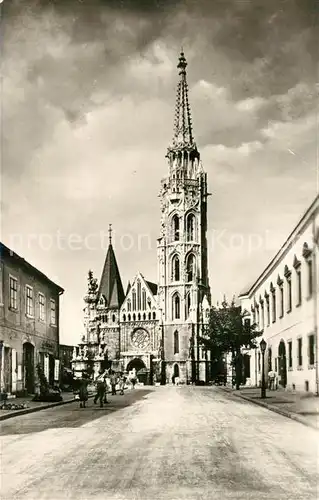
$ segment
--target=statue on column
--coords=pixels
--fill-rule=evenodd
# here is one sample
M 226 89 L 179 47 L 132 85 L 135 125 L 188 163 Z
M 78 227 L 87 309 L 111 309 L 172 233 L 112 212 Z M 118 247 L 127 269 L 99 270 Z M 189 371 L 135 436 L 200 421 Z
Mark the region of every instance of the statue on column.
M 87 358 L 88 353 L 88 349 L 86 345 L 83 347 L 83 357 L 86 358 Z

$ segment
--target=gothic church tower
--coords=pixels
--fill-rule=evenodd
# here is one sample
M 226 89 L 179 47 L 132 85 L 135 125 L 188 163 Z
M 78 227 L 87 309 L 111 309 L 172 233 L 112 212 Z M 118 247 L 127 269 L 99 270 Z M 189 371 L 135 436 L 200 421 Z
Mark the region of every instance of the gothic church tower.
M 168 168 L 168 176 L 162 180 L 160 194 L 162 212 L 161 221 L 161 235 L 158 241 L 158 292 L 159 306 L 163 315 L 163 343 L 166 372 L 166 381 L 171 381 L 173 374 L 188 382 L 199 380 L 207 380 L 208 374 L 207 364 L 208 364 L 207 354 L 202 351 L 197 340 L 202 331 L 210 301 L 210 292 L 208 276 L 207 251 L 207 176 L 202 167 L 199 154 L 193 135 L 190 107 L 188 99 L 188 87 L 186 77 L 187 62 L 182 51 L 178 62 L 179 76 L 176 103 L 173 141 L 167 152 Z

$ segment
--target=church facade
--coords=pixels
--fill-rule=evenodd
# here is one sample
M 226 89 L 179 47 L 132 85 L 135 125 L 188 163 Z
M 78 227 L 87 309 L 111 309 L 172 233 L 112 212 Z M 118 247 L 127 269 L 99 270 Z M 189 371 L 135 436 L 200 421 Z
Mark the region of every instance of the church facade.
M 101 369 L 111 368 L 115 370 L 136 373 L 140 381 L 147 383 L 169 383 L 177 377 L 181 383 L 207 382 L 210 378 L 210 353 L 203 350 L 199 341 L 209 317 L 210 305 L 210 290 L 208 276 L 207 241 L 207 175 L 204 171 L 193 135 L 186 74 L 187 63 L 182 52 L 178 64 L 179 76 L 176 103 L 173 141 L 167 151 L 168 175 L 162 180 L 160 189 L 161 211 L 161 233 L 158 239 L 158 283 L 148 282 L 141 273 L 137 273 L 125 294 L 123 287 L 110 233 L 110 241 L 100 282 L 89 272 L 87 293 L 85 297 L 84 319 L 85 333 L 78 347 L 74 350 L 72 363 L 75 374 L 79 376 L 85 370 L 91 369 L 96 377 Z

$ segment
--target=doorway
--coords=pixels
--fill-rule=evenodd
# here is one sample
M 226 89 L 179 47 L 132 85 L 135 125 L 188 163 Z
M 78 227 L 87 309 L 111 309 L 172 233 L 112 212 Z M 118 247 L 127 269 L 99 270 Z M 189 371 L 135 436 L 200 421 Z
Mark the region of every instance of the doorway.
M 283 340 L 281 340 L 281 341 L 278 348 L 278 364 L 279 384 L 284 388 L 285 388 L 287 384 L 287 372 L 286 353 L 286 349 L 285 344 Z
M 34 392 L 34 346 L 30 343 L 23 343 L 23 349 L 24 371 L 24 382 L 25 388 L 28 393 L 33 394 Z

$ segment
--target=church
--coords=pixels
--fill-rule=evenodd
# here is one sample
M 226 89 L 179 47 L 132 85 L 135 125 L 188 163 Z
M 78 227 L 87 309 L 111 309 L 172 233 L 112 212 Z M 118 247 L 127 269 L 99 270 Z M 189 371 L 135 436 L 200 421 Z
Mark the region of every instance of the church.
M 112 243 L 112 233 L 110 228 L 109 245 L 100 281 L 89 271 L 87 293 L 84 298 L 84 320 L 85 332 L 78 346 L 74 349 L 72 365 L 76 376 L 81 376 L 82 372 L 90 370 L 96 377 L 102 368 L 136 374 L 140 382 L 147 384 L 164 384 L 173 382 L 178 377 L 180 383 L 201 383 L 210 381 L 210 353 L 204 350 L 199 342 L 208 321 L 211 301 L 208 274 L 207 239 L 207 199 L 209 195 L 207 185 L 207 175 L 203 168 L 193 134 L 186 73 L 187 62 L 182 51 L 177 65 L 179 77 L 177 89 L 173 140 L 167 151 L 166 157 L 168 168 L 167 176 L 162 179 L 160 189 L 161 211 L 161 232 L 157 244 L 158 284 L 149 281 L 139 272 L 124 292 L 120 273 Z

